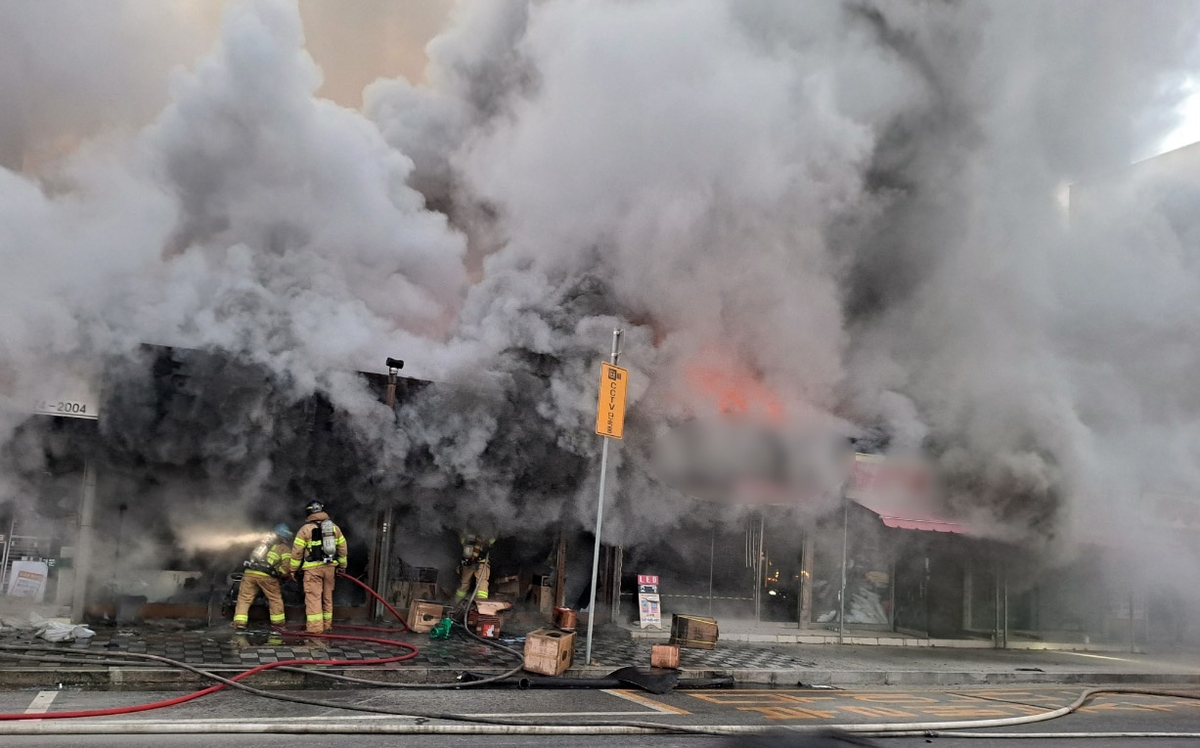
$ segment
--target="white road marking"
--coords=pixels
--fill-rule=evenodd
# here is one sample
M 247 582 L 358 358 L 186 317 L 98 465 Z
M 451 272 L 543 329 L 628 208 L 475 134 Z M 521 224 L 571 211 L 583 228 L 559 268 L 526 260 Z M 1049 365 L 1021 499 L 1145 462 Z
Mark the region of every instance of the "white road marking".
M 25 714 L 38 714 L 47 712 L 50 706 L 58 695 L 58 691 L 40 691 L 34 698 L 30 704 L 25 710 Z
M 1133 661 L 1128 658 L 1115 657 L 1079 652 L 1061 652 L 1064 654 L 1095 659 L 1099 659 L 1124 662 L 1129 661 Z

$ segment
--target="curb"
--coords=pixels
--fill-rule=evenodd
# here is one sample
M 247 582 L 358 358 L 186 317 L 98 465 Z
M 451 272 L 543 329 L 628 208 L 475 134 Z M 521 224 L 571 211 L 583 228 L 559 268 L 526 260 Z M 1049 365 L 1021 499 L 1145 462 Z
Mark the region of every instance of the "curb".
M 955 639 L 900 637 L 883 635 L 847 634 L 840 642 L 837 634 L 825 634 L 781 632 L 770 633 L 722 632 L 719 641 L 743 644 L 800 646 L 856 646 L 937 649 L 952 649 L 1014 651 L 1048 651 L 1126 653 L 1131 651 L 1128 644 L 1081 643 L 1061 642 L 1022 641 L 1009 642 L 1006 647 L 997 648 L 993 641 L 985 639 Z M 629 637 L 638 642 L 667 643 L 670 638 L 669 632 L 632 630 Z M 1142 652 L 1139 647 L 1134 652 Z
M 680 670 L 682 678 L 709 678 L 732 676 L 739 686 L 790 688 L 809 686 L 852 688 L 883 686 L 951 686 L 974 685 L 1057 684 L 1200 685 L 1200 674 L 1181 673 L 1077 672 L 825 670 L 819 669 L 685 669 Z M 188 671 L 171 668 L 110 667 L 86 669 L 15 668 L 0 670 L 0 690 L 73 687 L 81 689 L 142 691 L 188 689 L 213 683 Z M 388 683 L 441 684 L 455 683 L 461 669 L 404 667 L 400 668 L 327 668 L 327 672 L 355 675 Z M 267 672 L 251 678 L 250 685 L 266 689 L 339 689 L 362 687 L 292 672 Z M 607 675 L 619 666 L 574 668 L 564 673 L 565 677 L 585 678 Z M 224 666 L 207 669 L 228 677 L 243 671 L 238 668 Z M 487 675 L 500 674 L 505 670 L 493 668 L 478 668 L 471 671 Z

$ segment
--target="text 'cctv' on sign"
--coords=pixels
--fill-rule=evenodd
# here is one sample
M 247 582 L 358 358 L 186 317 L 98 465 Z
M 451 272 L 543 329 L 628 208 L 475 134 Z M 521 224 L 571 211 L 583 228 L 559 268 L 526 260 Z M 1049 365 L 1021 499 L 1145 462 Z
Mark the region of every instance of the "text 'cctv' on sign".
M 602 363 L 600 390 L 596 426 L 596 433 L 606 437 L 622 439 L 625 413 L 628 370 L 607 363 Z

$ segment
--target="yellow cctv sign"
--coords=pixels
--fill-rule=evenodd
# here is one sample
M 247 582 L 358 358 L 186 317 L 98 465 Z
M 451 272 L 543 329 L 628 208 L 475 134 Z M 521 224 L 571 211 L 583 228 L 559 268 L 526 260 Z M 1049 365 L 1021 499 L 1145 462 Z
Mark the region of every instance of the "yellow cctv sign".
M 622 439 L 625 413 L 628 378 L 628 370 L 606 363 L 602 363 L 601 381 L 596 426 L 596 433 L 606 437 Z

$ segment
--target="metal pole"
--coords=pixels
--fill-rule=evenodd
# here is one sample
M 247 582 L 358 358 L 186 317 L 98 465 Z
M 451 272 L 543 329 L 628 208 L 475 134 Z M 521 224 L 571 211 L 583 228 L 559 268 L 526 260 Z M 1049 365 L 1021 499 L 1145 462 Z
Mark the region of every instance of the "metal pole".
M 843 497 L 843 535 L 839 605 L 839 625 L 838 638 L 839 644 L 844 643 L 845 627 L 846 601 L 848 550 L 848 500 Z
M 1136 652 L 1136 641 L 1134 607 L 1134 600 L 1135 590 L 1131 581 L 1129 593 L 1129 651 L 1132 653 Z
M 710 563 L 708 591 L 708 613 L 711 617 L 713 609 L 713 586 L 714 574 L 715 552 L 715 526 L 710 536 Z
M 89 458 L 85 461 L 79 520 L 78 536 L 73 563 L 74 571 L 71 619 L 72 623 L 81 623 L 83 620 L 88 578 L 91 566 L 92 544 L 92 529 L 96 489 L 96 467 L 93 459 Z
M 614 551 L 613 566 L 613 580 L 612 609 L 612 614 L 611 618 L 614 623 L 620 621 L 621 599 L 621 584 L 623 573 L 623 546 L 617 546 Z
M 2 555 L 0 555 L 0 588 L 9 580 L 7 579 L 9 568 L 8 563 L 11 552 L 12 537 L 14 533 L 16 518 L 14 514 L 10 521 L 10 526 L 3 546 L 4 548 Z
M 607 473 L 607 467 L 610 438 L 602 436 L 602 450 L 598 496 L 598 501 L 591 582 L 587 635 L 586 640 L 585 663 L 590 665 L 592 661 L 593 632 L 596 615 L 596 598 L 599 562 L 601 546 L 603 513 Z M 622 330 L 614 329 L 610 361 L 613 365 L 617 364 L 620 354 L 619 347 Z
M 763 589 L 765 585 L 764 574 L 764 545 L 765 523 L 765 514 L 760 513 L 760 524 L 758 538 L 757 556 L 755 565 L 757 578 L 755 599 L 756 607 L 756 620 L 761 623 L 761 606 L 763 593 Z
M 994 648 L 1001 649 L 1001 595 L 1002 595 L 1000 569 L 998 561 L 993 564 L 994 584 Z
M 897 630 L 896 617 L 896 585 L 895 581 L 896 571 L 896 562 L 894 558 L 890 561 L 889 570 L 889 584 L 890 604 L 889 606 L 890 630 L 894 632 Z
M 813 622 L 812 609 L 812 594 L 815 553 L 815 536 L 811 529 L 806 529 L 803 542 L 800 600 L 799 628 L 806 628 Z
M 1007 649 L 1009 634 L 1009 617 L 1008 594 L 1008 589 L 1007 566 L 1006 562 L 1002 562 L 1001 569 L 1003 577 L 1003 648 Z

